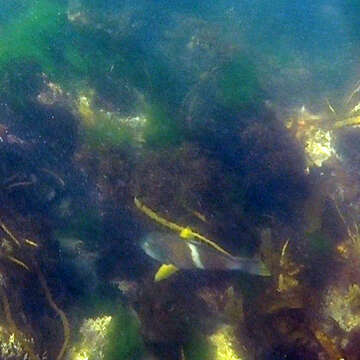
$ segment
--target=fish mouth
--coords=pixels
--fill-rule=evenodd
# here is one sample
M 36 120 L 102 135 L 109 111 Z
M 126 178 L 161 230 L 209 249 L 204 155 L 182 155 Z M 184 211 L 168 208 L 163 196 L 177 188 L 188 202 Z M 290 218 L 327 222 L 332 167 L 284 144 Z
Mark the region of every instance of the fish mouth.
M 141 247 L 144 252 L 150 256 L 153 256 L 149 254 L 152 252 L 151 251 L 151 247 L 149 243 L 146 240 L 141 243 Z
M 151 245 L 147 239 L 143 239 L 145 240 L 141 243 L 141 247 L 142 249 L 145 253 L 147 255 L 153 259 L 158 260 L 159 256 L 159 255 L 152 245 Z

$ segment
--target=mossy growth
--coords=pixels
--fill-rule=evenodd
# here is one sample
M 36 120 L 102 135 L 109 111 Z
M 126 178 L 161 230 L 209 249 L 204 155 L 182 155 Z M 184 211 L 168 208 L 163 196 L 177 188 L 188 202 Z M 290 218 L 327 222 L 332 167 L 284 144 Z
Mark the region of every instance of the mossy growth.
M 66 2 L 55 0 L 36 0 L 23 7 L 9 20 L 2 27 L 0 41 L 0 94 L 5 97 L 7 102 L 13 109 L 27 113 L 35 96 L 39 93 L 42 83 L 41 73 L 52 74 L 64 74 L 60 58 L 66 30 Z
M 218 84 L 219 91 L 218 96 L 218 101 L 227 107 L 236 110 L 252 109 L 253 108 L 260 103 L 263 98 L 263 92 L 260 86 L 254 64 L 245 56 L 237 56 L 231 61 L 225 64 L 221 70 L 219 77 Z
M 333 261 L 333 255 L 334 245 L 332 239 L 321 231 L 315 231 L 315 232 L 306 234 L 308 247 L 307 248 L 308 255 L 306 258 L 306 264 L 309 270 L 309 274 L 308 278 L 314 287 L 320 286 L 322 284 L 327 281 L 327 276 L 324 274 L 330 274 L 332 269 L 335 265 Z
M 215 346 L 211 344 L 207 337 L 203 336 L 200 332 L 194 332 L 191 336 L 189 341 L 184 345 L 183 350 L 185 359 L 190 360 L 215 360 Z
M 36 0 L 23 9 L 14 17 L 2 26 L 0 42 L 0 74 L 6 72 L 8 66 L 20 62 L 25 66 L 34 64 L 39 68 L 38 73 L 44 73 L 53 81 L 60 83 L 63 88 L 73 89 L 75 80 L 90 79 L 101 89 L 104 82 L 98 79 L 106 79 L 104 73 L 109 71 L 111 66 L 122 69 L 124 61 L 121 50 L 123 45 L 103 30 L 96 30 L 91 27 L 77 27 L 67 19 L 67 2 L 59 0 Z M 111 92 L 116 93 L 112 87 Z M 116 76 L 115 71 L 112 76 Z
M 3 67 L 17 61 L 27 62 L 37 64 L 48 76 L 65 81 L 73 81 L 73 77 L 77 75 L 81 78 L 88 75 L 92 72 L 98 73 L 103 70 L 105 66 L 109 64 L 109 58 L 113 61 L 118 60 L 118 56 L 114 55 L 116 47 L 112 48 L 113 44 L 110 40 L 110 36 L 100 31 L 96 33 L 81 31 L 73 26 L 67 19 L 67 3 L 59 0 L 36 0 L 13 19 L 3 26 L 0 41 L 0 71 L 3 71 Z
M 0 95 L 6 98 L 7 104 L 18 111 L 23 111 L 26 115 L 36 93 L 39 93 L 42 84 L 41 73 L 41 68 L 36 64 L 32 62 L 23 61 L 20 59 L 8 64 L 0 64 Z M 0 46 L 0 52 L 1 50 L 1 44 Z
M 68 358 L 72 360 L 136 360 L 142 358 L 144 350 L 144 346 L 140 332 L 140 324 L 134 313 L 128 308 L 122 305 L 117 305 L 116 314 L 112 315 L 105 315 L 110 313 L 102 306 L 96 309 L 99 311 L 91 317 L 84 320 L 82 325 L 79 330 L 75 335 L 75 339 L 74 346 L 69 350 Z M 110 312 L 114 313 L 114 304 Z
M 58 40 L 62 37 L 65 29 L 66 20 L 66 6 L 65 2 L 54 0 L 36 0 L 30 6 L 15 18 L 2 27 L 2 35 L 0 41 L 0 71 L 7 64 L 20 60 L 28 61 L 41 64 L 44 71 L 52 72 L 55 71 L 57 64 L 57 56 L 60 48 Z
M 328 256 L 331 254 L 333 246 L 330 238 L 320 231 L 315 231 L 311 233 L 307 233 L 306 235 L 309 241 L 309 251 L 311 255 L 324 257 L 322 256 Z
M 73 24 L 67 24 L 67 34 L 64 36 L 60 64 L 67 73 L 64 75 L 55 73 L 56 78 L 60 80 L 69 88 L 73 88 L 73 79 L 87 79 L 99 92 L 104 88 L 109 88 L 106 94 L 114 96 L 116 84 L 116 80 L 127 74 L 131 67 L 126 58 L 126 39 L 113 37 L 102 29 L 94 29 L 94 26 L 76 26 Z
M 134 136 L 132 129 L 121 122 L 114 114 L 110 114 L 105 112 L 96 112 L 96 120 L 93 127 L 90 127 L 85 130 L 85 142 L 93 148 L 102 149 L 106 149 L 112 147 L 119 147 L 126 146 L 131 144 Z
M 120 359 L 125 360 L 133 360 L 140 359 L 144 350 L 144 346 L 142 338 L 140 334 L 140 324 L 136 316 L 125 307 L 123 306 L 119 306 L 116 315 L 112 318 L 107 336 L 107 344 L 104 350 L 104 360 L 116 360 Z
M 78 297 L 77 302 L 81 303 L 82 313 L 92 316 L 99 316 L 102 314 L 113 314 L 115 309 L 118 305 L 119 293 L 118 289 L 114 286 L 105 282 L 99 282 L 99 283 L 92 293 L 92 296 L 88 296 L 88 293 L 85 293 L 83 298 Z
M 67 215 L 64 219 L 59 220 L 58 227 L 54 232 L 54 238 L 58 239 L 63 238 L 84 239 L 89 250 L 93 250 L 101 246 L 104 240 L 104 228 L 103 219 L 99 215 L 96 209 L 86 205 L 82 202 L 67 202 L 65 201 L 59 205 L 58 214 L 62 212 L 66 212 L 69 206 L 72 206 L 72 211 L 71 216 Z
M 174 114 L 171 113 L 167 106 L 159 102 L 155 102 L 146 106 L 145 111 L 146 122 L 143 135 L 144 135 L 144 139 L 147 145 L 154 148 L 174 145 L 178 145 L 182 142 L 184 134 L 181 125 Z
M 91 148 L 101 150 L 112 148 L 126 147 L 136 142 L 134 141 L 141 141 L 141 135 L 142 129 L 145 119 L 140 117 L 129 118 L 121 117 L 117 112 L 109 112 L 94 105 L 95 92 L 92 90 L 82 92 L 77 101 L 77 111 L 80 117 L 83 131 L 84 140 Z

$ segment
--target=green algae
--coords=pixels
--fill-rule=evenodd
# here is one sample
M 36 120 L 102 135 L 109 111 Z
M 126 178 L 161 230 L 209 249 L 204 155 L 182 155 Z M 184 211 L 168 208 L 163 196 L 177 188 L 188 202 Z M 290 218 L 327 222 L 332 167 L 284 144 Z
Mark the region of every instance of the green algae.
M 92 148 L 103 149 L 112 148 L 114 147 L 119 148 L 133 144 L 134 136 L 134 132 L 130 127 L 120 123 L 119 119 L 114 116 L 108 115 L 104 112 L 105 113 L 98 113 L 96 117 L 96 121 L 94 126 L 87 128 L 85 132 L 85 140 L 88 145 Z
M 193 332 L 192 336 L 191 336 L 189 341 L 185 344 L 183 348 L 185 359 L 190 360 L 215 360 L 215 348 L 209 341 L 205 336 L 198 332 Z
M 51 72 L 55 71 L 57 63 L 57 40 L 63 36 L 62 34 L 66 23 L 66 18 L 65 7 L 62 3 L 55 0 L 51 1 L 45 0 L 38 0 L 15 19 L 3 27 L 2 34 L 0 41 L 0 71 L 5 65 L 14 61 L 25 60 L 41 64 L 44 71 Z
M 250 60 L 243 56 L 239 56 L 223 66 L 219 79 L 219 101 L 224 103 L 225 106 L 238 110 L 241 110 L 254 107 L 259 104 L 262 99 L 263 95 L 257 76 L 255 67 Z
M 98 89 L 100 89 L 106 76 L 113 80 L 117 79 L 125 74 L 123 72 L 124 64 L 124 57 L 126 53 L 125 47 L 126 39 L 116 37 L 115 34 L 112 38 L 107 32 L 102 29 L 94 29 L 96 24 L 87 26 L 89 27 L 71 24 L 68 24 L 69 34 L 64 38 L 66 42 L 63 49 L 62 56 L 63 67 L 75 78 L 87 79 L 94 84 L 99 84 Z
M 147 145 L 154 148 L 180 144 L 183 139 L 184 135 L 182 131 L 180 123 L 177 120 L 174 114 L 171 113 L 167 106 L 159 102 L 160 103 L 153 103 L 147 106 L 145 111 L 145 115 L 147 120 L 144 130 L 144 139 Z
M 83 31 L 73 26 L 67 19 L 67 8 L 64 2 L 58 1 L 38 0 L 3 27 L 0 42 L 0 72 L 8 64 L 19 61 L 37 64 L 47 75 L 57 79 L 68 80 L 74 76 L 79 77 L 93 73 L 95 69 L 102 69 L 104 64 L 108 62 L 109 48 L 109 42 L 103 32 Z
M 25 111 L 39 92 L 41 84 L 41 74 L 45 73 L 50 80 L 59 83 L 64 90 L 74 90 L 74 85 L 82 79 L 87 79 L 100 95 L 103 93 L 116 103 L 122 102 L 120 89 L 125 80 L 130 88 L 137 88 L 145 94 L 150 105 L 146 105 L 145 116 L 149 119 L 143 133 L 147 144 L 154 147 L 178 144 L 182 139 L 182 132 L 176 118 L 176 112 L 169 109 L 176 109 L 181 97 L 181 89 L 175 76 L 161 58 L 147 56 L 134 42 L 130 36 L 111 36 L 105 30 L 92 27 L 73 24 L 68 21 L 65 5 L 59 1 L 37 0 L 17 17 L 4 26 L 0 43 L 0 77 L 2 78 L 1 93 L 6 96 L 8 102 L 18 111 Z M 108 117 L 106 113 L 97 112 L 94 126 L 86 130 L 86 141 L 93 147 L 116 147 L 130 144 L 133 140 L 133 131 L 125 126 L 120 126 L 118 120 L 114 116 Z M 22 75 L 20 82 L 18 74 Z
M 323 256 L 330 255 L 332 248 L 331 239 L 330 239 L 324 234 L 319 231 L 314 231 L 316 232 L 309 233 L 308 232 L 307 237 L 310 241 L 309 251 L 313 254 Z
M 108 70 L 112 64 L 121 63 L 122 57 L 118 41 L 111 38 L 105 31 L 88 29 L 72 24 L 67 17 L 67 7 L 65 2 L 54 0 L 38 0 L 24 10 L 16 17 L 3 26 L 0 42 L 0 73 L 4 73 L 10 65 L 19 63 L 20 65 L 14 68 L 18 71 L 29 65 L 34 64 L 38 67 L 38 72 L 44 72 L 51 80 L 60 82 L 62 86 L 73 88 L 74 81 L 86 78 L 91 79 L 95 82 Z
M 10 19 L 7 23 L 3 25 L 0 41 L 0 93 L 6 97 L 6 101 L 18 112 L 24 111 L 32 101 L 34 96 L 38 93 L 42 83 L 41 74 L 45 73 L 49 75 L 60 74 L 64 73 L 59 59 L 61 56 L 61 46 L 66 32 L 65 27 L 67 21 L 65 10 L 65 5 L 58 1 L 39 0 L 33 2 L 31 6 L 24 8 L 18 16 Z
M 314 231 L 316 232 L 305 234 L 308 241 L 307 246 L 308 244 L 307 251 L 308 255 L 306 259 L 306 263 L 308 267 L 309 271 L 308 277 L 311 284 L 315 287 L 320 286 L 327 278 L 323 275 L 330 273 L 334 268 L 333 258 L 334 256 L 333 249 L 334 251 L 334 243 L 330 237 L 320 231 Z
M 133 360 L 140 359 L 144 349 L 144 345 L 140 333 L 140 324 L 135 315 L 123 306 L 119 306 L 117 310 L 117 314 L 113 317 L 109 326 L 109 329 L 107 337 L 107 344 L 104 351 L 105 356 L 104 357 L 105 360 L 116 360 L 120 359 L 125 360 Z
M 25 62 L 19 59 L 11 63 L 0 66 L 0 94 L 6 98 L 6 102 L 14 109 L 17 111 L 22 111 L 26 109 L 31 101 L 32 96 L 41 90 L 41 78 L 39 75 L 41 71 L 40 67 L 34 63 Z
M 67 237 L 69 238 L 74 237 L 82 239 L 86 239 L 87 244 L 95 247 L 103 242 L 104 234 L 103 227 L 103 223 L 101 219 L 91 208 L 83 209 L 80 208 L 81 204 L 76 210 L 76 212 L 70 219 L 66 219 L 66 224 L 64 223 L 60 230 L 56 231 L 55 234 L 57 238 L 63 237 Z

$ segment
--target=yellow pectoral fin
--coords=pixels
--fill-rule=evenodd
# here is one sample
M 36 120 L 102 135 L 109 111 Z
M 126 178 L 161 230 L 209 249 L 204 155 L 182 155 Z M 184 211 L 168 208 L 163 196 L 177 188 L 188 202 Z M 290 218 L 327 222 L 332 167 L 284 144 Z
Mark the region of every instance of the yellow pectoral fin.
M 171 264 L 163 264 L 158 270 L 156 274 L 155 273 L 154 281 L 157 282 L 165 279 L 169 277 L 177 271 L 179 270 L 178 268 Z

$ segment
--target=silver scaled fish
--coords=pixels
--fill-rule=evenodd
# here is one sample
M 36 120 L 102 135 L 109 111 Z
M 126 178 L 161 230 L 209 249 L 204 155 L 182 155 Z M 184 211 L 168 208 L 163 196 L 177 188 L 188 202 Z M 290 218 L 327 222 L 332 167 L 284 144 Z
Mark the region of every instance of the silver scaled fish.
M 180 269 L 229 270 L 237 270 L 256 275 L 265 276 L 269 276 L 270 273 L 265 264 L 258 258 L 250 258 L 234 256 L 228 253 L 220 251 L 201 242 L 192 239 L 186 240 L 175 233 L 170 233 L 152 232 L 145 236 L 141 244 L 142 248 L 148 256 L 164 264 L 155 276 L 155 282 L 164 279 L 176 271 Z

